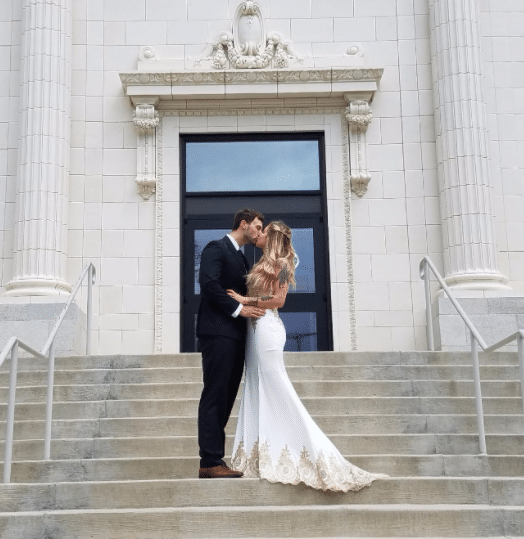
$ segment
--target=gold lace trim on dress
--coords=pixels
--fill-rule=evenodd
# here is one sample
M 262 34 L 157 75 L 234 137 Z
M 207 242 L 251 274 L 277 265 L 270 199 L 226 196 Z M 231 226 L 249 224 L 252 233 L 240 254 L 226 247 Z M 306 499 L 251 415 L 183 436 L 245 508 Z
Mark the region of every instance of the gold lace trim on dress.
M 302 482 L 315 489 L 346 492 L 351 491 L 357 491 L 371 484 L 374 480 L 389 477 L 382 474 L 371 474 L 347 462 L 343 463 L 333 455 L 326 458 L 320 450 L 316 463 L 313 463 L 306 448 L 302 450 L 299 461 L 295 462 L 287 445 L 281 450 L 278 462 L 274 463 L 271 458 L 270 451 L 270 444 L 266 441 L 259 447 L 258 439 L 254 444 L 249 458 L 244 448 L 243 439 L 239 444 L 236 452 L 232 460 L 232 469 L 244 472 L 244 477 L 251 478 L 264 478 L 273 483 L 278 482 L 297 485 Z

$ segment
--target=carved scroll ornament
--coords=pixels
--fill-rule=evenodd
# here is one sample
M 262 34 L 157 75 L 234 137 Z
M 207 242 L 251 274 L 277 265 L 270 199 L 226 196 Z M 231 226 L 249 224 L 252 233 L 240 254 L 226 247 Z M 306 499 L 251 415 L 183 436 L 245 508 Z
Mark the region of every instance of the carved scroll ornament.
M 367 190 L 371 177 L 368 169 L 367 156 L 367 129 L 372 120 L 372 111 L 368 102 L 363 100 L 350 101 L 346 111 L 345 116 L 348 122 L 350 130 L 350 159 L 351 171 L 350 175 L 351 189 L 357 196 L 362 197 Z
M 136 177 L 137 190 L 144 200 L 148 200 L 154 193 L 156 188 L 156 138 L 155 129 L 159 123 L 159 116 L 153 104 L 147 103 L 140 103 L 136 105 L 133 121 L 137 129 L 137 179 Z

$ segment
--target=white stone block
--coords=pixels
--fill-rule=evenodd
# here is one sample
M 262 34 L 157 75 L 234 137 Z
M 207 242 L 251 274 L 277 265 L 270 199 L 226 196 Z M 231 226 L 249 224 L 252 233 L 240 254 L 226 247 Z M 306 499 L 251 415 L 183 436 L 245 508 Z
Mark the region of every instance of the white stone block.
M 138 281 L 138 259 L 126 258 L 101 258 L 100 281 L 100 285 L 116 285 L 120 286 L 127 285 L 137 285 Z
M 102 234 L 101 257 L 123 257 L 124 231 L 120 230 L 102 230 Z
M 399 65 L 417 65 L 417 59 L 416 40 L 405 40 L 399 39 L 398 43 L 399 61 Z
M 102 199 L 104 203 L 109 202 L 125 202 L 124 198 L 125 178 L 118 176 L 109 176 L 104 179 L 103 184 L 103 190 Z
M 150 22 L 141 21 L 139 22 L 126 22 L 126 45 L 142 45 L 146 44 L 152 46 L 166 44 L 167 42 L 167 23 L 164 21 L 160 21 Z
M 91 19 L 86 23 L 86 44 L 93 45 L 104 45 L 104 26 L 102 21 L 95 21 Z
M 411 309 L 409 310 L 401 310 L 377 311 L 374 316 L 375 322 L 375 326 L 394 327 L 413 327 L 413 315 Z
M 153 231 L 149 230 L 124 230 L 124 246 L 123 257 L 153 257 L 155 253 L 155 240 Z
M 297 43 L 301 42 L 305 42 L 309 43 L 314 42 L 333 42 L 333 19 L 328 18 L 308 19 L 303 19 L 293 18 L 291 21 L 291 37 L 292 41 Z
M 386 243 L 384 227 L 376 226 L 370 227 L 353 227 L 352 231 L 353 247 L 353 252 L 356 254 L 385 254 L 386 250 Z
M 406 225 L 406 219 L 405 202 L 401 199 L 378 199 L 376 200 L 370 201 L 369 210 L 370 225 L 373 226 L 401 225 Z
M 389 310 L 388 284 L 385 282 L 355 282 L 355 304 L 357 312 L 363 310 L 371 310 L 375 311 L 382 310 Z
M 389 298 L 389 302 L 391 310 L 412 311 L 413 307 L 412 300 L 412 283 L 398 282 L 388 282 Z
M 85 178 L 84 193 L 84 202 L 102 202 L 103 197 L 102 182 L 102 175 L 94 175 Z
M 397 351 L 401 351 L 418 350 L 421 349 L 417 347 L 415 340 L 415 327 L 391 327 L 392 339 L 392 350 Z
M 84 203 L 84 228 L 90 230 L 98 230 L 102 229 L 102 203 Z
M 83 247 L 83 257 L 97 258 L 101 256 L 101 248 L 102 230 L 84 230 Z
M 187 12 L 186 0 L 169 0 L 167 3 L 166 0 L 147 0 L 145 15 L 146 20 L 168 21 L 171 20 L 185 20 Z
M 139 218 L 138 220 L 139 205 L 131 203 L 104 203 L 102 211 L 102 221 L 104 230 L 122 230 L 139 229 Z
M 400 92 L 377 92 L 373 104 L 373 114 L 374 118 L 384 118 L 382 117 L 396 118 L 401 117 L 400 96 Z
M 142 285 L 152 286 L 155 282 L 155 258 L 151 257 L 149 258 L 139 258 L 139 284 Z
M 154 312 L 154 286 L 127 286 L 123 285 L 123 295 L 122 312 L 127 313 L 150 313 Z
M 103 171 L 104 175 L 136 175 L 136 151 L 129 149 L 114 149 L 108 148 L 103 150 Z
M 199 20 L 193 20 L 189 21 L 183 20 L 167 21 L 167 44 L 176 44 L 187 45 L 192 44 L 201 45 L 206 43 L 209 39 L 207 31 L 207 21 Z
M 163 308 L 164 312 L 172 312 L 170 313 L 180 312 L 180 286 L 179 285 L 175 286 L 164 286 L 162 290 L 163 290 Z
M 387 17 L 381 16 L 375 18 L 376 31 L 376 35 L 380 40 L 385 41 L 396 41 L 398 38 L 397 25 L 396 20 L 396 16 L 391 16 Z
M 146 0 L 112 0 L 109 2 L 104 2 L 104 21 L 128 21 L 132 20 L 139 21 L 144 20 L 146 13 L 145 9 L 146 5 Z
M 387 226 L 385 229 L 385 236 L 386 252 L 393 254 L 406 254 L 410 253 L 407 230 L 407 226 Z
M 388 327 L 359 327 L 357 333 L 358 351 L 388 351 L 392 350 L 392 329 Z
M 110 286 L 98 285 L 100 301 L 100 314 L 105 314 L 122 313 L 122 286 Z
M 406 198 L 406 213 L 407 223 L 411 229 L 411 225 L 425 225 L 426 221 L 425 206 L 423 198 L 414 197 L 412 198 Z
M 409 254 L 388 254 L 384 255 L 376 254 L 371 255 L 372 273 L 373 280 L 379 282 L 389 282 L 394 281 L 398 282 L 411 281 L 411 276 Z
M 122 354 L 122 331 L 118 331 L 100 330 L 98 333 L 98 347 L 99 345 L 98 354 Z
M 362 17 L 358 18 L 334 18 L 334 41 L 338 42 L 357 41 L 355 42 L 366 41 L 373 41 L 375 38 L 375 18 L 371 17 Z M 348 4 L 345 2 L 337 2 L 338 5 L 343 5 Z M 322 16 L 328 16 L 327 12 Z
M 138 204 L 139 228 L 143 230 L 148 229 L 155 229 L 156 225 L 155 216 L 155 202 L 151 200 L 145 204 L 140 198 L 140 202 Z M 164 216 L 164 226 L 168 226 L 169 220 Z M 168 203 L 164 203 L 164 209 L 170 204 Z
M 360 282 L 367 283 L 372 280 L 371 271 L 371 259 L 370 255 L 353 254 L 353 272 L 355 282 Z
M 270 8 L 271 12 L 271 17 L 276 18 L 311 18 L 311 0 L 287 0 L 284 2 L 277 0 L 271 0 Z
M 103 24 L 103 28 L 104 36 L 103 34 L 104 42 L 104 46 L 121 46 L 125 45 L 126 31 L 126 27 L 125 22 L 106 22 Z

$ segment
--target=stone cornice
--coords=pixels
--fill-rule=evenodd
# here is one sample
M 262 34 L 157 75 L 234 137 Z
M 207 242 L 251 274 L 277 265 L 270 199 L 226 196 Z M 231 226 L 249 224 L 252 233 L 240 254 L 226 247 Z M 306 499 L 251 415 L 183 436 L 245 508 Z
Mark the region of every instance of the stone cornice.
M 383 73 L 383 68 L 360 68 L 312 68 L 290 69 L 244 70 L 157 72 L 144 72 L 140 71 L 120 73 L 121 82 L 127 96 L 132 99 L 136 97 L 157 97 L 162 100 L 195 99 L 235 99 L 247 97 L 258 98 L 303 97 L 341 97 L 347 94 L 354 94 L 368 101 L 372 99 Z

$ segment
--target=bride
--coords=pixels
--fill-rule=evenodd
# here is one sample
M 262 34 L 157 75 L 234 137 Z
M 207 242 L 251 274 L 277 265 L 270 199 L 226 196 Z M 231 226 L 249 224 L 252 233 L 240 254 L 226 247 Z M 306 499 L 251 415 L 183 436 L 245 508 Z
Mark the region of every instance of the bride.
M 292 230 L 281 221 L 270 222 L 257 242 L 257 246 L 263 249 L 263 255 L 247 276 L 248 298 L 228 289 L 227 293 L 242 304 L 255 305 L 267 309 L 265 315 L 258 319 L 249 319 L 247 331 L 245 379 L 232 455 L 232 469 L 244 472 L 244 477 L 264 478 L 273 483 L 277 482 L 295 484 L 302 482 L 316 489 L 338 491 L 355 491 L 371 484 L 375 479 L 387 477 L 381 474 L 371 474 L 349 463 L 340 453 L 311 417 L 300 400 L 287 374 L 283 359 L 283 351 L 286 340 L 285 327 L 278 314 L 278 309 L 284 305 L 289 286 L 295 287 L 295 253 L 291 240 Z

